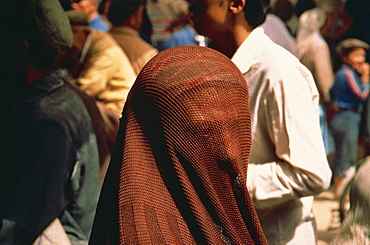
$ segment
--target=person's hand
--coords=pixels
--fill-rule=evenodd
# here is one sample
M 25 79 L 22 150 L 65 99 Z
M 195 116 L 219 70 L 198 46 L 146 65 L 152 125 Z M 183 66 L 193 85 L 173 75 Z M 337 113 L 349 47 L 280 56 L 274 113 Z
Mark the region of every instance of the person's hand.
M 370 67 L 369 63 L 363 62 L 365 63 L 363 63 L 359 66 L 357 70 L 361 75 L 361 80 L 366 83 L 370 82 L 369 81 L 369 77 Z

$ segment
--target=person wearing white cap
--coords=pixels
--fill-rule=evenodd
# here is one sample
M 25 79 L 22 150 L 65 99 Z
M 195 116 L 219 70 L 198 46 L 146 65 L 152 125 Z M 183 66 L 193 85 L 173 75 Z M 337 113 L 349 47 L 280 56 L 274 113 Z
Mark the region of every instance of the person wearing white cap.
M 330 101 L 329 91 L 334 81 L 334 77 L 329 46 L 320 33 L 320 29 L 325 23 L 326 19 L 326 15 L 324 10 L 320 8 L 316 8 L 305 11 L 300 17 L 297 38 L 297 57 L 311 72 L 314 78 L 320 97 L 319 101 L 320 111 L 320 125 L 327 155 L 328 155 L 334 152 L 334 147 L 333 140 L 328 128 L 326 116 L 326 106 Z

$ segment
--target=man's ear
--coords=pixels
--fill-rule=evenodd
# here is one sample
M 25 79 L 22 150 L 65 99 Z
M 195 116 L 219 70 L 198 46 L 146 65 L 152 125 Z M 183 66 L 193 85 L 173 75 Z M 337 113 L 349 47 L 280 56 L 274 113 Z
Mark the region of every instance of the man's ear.
M 232 13 L 236 14 L 243 11 L 244 8 L 246 4 L 246 0 L 232 0 L 229 5 L 229 9 Z

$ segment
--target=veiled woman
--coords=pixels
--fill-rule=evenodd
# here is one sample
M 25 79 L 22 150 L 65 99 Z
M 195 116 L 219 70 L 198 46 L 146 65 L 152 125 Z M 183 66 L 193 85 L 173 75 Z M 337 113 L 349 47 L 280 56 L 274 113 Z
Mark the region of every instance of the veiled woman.
M 251 140 L 249 97 L 246 82 L 241 73 L 227 57 L 211 49 L 197 46 L 182 46 L 163 51 L 152 59 L 142 70 L 130 92 L 124 109 L 114 155 L 105 180 L 97 212 L 90 244 L 267 244 L 246 188 L 246 176 Z

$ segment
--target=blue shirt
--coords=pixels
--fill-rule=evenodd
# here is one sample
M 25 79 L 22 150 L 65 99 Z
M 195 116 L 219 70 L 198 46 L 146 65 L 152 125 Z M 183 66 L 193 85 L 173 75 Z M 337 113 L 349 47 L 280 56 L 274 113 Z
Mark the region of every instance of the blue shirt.
M 368 84 L 362 82 L 359 74 L 352 68 L 346 65 L 342 65 L 342 66 L 336 75 L 334 84 L 330 90 L 330 96 L 332 101 L 337 103 L 340 108 L 349 108 L 358 109 L 362 108 L 363 103 L 366 99 L 368 95 Z
M 89 21 L 89 24 L 93 29 L 102 31 L 107 32 L 109 29 L 109 25 L 105 22 L 104 21 L 99 14 L 98 16 L 93 19 L 94 20 Z
M 199 44 L 196 40 L 197 33 L 194 31 L 192 27 L 188 26 L 186 26 L 181 30 L 171 35 L 163 44 L 163 50 L 166 49 L 179 46 L 192 45 L 199 45 Z

